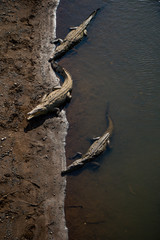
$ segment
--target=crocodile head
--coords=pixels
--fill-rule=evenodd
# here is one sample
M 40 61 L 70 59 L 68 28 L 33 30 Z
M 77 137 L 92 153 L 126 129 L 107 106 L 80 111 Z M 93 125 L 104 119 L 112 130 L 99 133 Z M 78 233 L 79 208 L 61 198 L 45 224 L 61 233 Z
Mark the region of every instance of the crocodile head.
M 32 118 L 37 117 L 46 113 L 47 113 L 47 108 L 41 104 L 40 104 L 33 109 L 33 110 L 26 114 L 28 115 L 27 120 L 31 120 Z

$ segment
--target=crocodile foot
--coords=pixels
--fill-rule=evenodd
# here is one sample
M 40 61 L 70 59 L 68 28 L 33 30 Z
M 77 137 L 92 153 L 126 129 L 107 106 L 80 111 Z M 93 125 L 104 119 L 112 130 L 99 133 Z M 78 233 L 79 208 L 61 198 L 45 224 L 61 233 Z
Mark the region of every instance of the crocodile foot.
M 82 157 L 82 153 L 81 152 L 77 152 L 71 159 L 75 159 L 81 157 Z

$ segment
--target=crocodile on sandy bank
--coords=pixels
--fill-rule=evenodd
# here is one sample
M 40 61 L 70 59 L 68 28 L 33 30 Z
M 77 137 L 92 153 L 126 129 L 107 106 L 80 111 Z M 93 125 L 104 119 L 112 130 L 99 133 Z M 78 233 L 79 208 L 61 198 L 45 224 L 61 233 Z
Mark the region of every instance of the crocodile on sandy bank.
M 29 120 L 35 117 L 46 114 L 46 113 L 51 112 L 57 111 L 59 110 L 58 108 L 63 105 L 66 101 L 71 99 L 71 94 L 73 82 L 71 76 L 67 70 L 63 68 L 59 65 L 53 61 L 51 61 L 51 65 L 53 70 L 58 73 L 64 77 L 64 82 L 62 86 L 58 89 L 54 89 L 49 95 L 45 94 L 41 101 L 34 109 L 27 114 L 28 115 L 27 120 Z
M 60 39 L 55 40 L 54 43 L 59 41 L 60 43 L 60 45 L 56 47 L 55 51 L 53 55 L 49 60 L 49 62 L 53 60 L 56 60 L 63 56 L 63 55 L 75 45 L 82 40 L 83 36 L 88 34 L 86 28 L 90 22 L 96 14 L 99 9 L 99 7 L 97 10 L 93 11 L 90 15 L 82 24 L 77 27 L 74 27 L 70 28 L 71 32 L 69 32 L 67 36 L 66 36 L 64 40 Z
M 108 127 L 104 134 L 100 137 L 93 143 L 85 154 L 79 159 L 78 159 L 72 163 L 72 164 L 68 166 L 66 170 L 64 170 L 61 172 L 62 176 L 66 174 L 76 170 L 84 166 L 85 164 L 86 163 L 92 160 L 98 156 L 103 152 L 104 152 L 108 145 L 109 147 L 110 143 L 110 138 L 112 134 L 113 130 L 113 123 L 111 119 L 107 113 L 108 123 L 109 121 Z

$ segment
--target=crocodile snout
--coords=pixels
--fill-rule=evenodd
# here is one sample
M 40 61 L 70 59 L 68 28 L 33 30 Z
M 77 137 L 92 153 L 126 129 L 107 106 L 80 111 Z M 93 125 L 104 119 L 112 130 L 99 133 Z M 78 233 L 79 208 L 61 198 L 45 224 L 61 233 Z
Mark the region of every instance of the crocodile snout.
M 47 111 L 47 109 L 43 106 L 38 105 L 38 106 L 33 109 L 33 110 L 26 114 L 28 115 L 27 120 L 31 120 L 32 118 L 37 117 L 46 113 Z

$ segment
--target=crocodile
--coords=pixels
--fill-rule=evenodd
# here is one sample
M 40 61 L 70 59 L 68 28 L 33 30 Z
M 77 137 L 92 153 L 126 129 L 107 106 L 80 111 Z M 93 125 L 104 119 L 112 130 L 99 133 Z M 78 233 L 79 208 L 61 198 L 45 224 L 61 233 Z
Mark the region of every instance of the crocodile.
M 85 36 L 87 35 L 87 31 L 86 28 L 90 22 L 96 14 L 99 9 L 99 7 L 97 10 L 93 11 L 90 15 L 82 24 L 77 27 L 73 27 L 69 29 L 71 30 L 65 38 L 64 40 L 60 39 L 53 41 L 55 43 L 59 41 L 60 43 L 61 44 L 56 47 L 54 54 L 49 60 L 50 63 L 52 60 L 56 60 L 63 56 L 63 55 L 75 45 L 82 40 L 83 36 Z
M 59 112 L 59 107 L 63 105 L 66 101 L 71 99 L 71 94 L 73 82 L 71 76 L 68 71 L 53 61 L 51 61 L 51 65 L 53 70 L 63 76 L 64 80 L 64 82 L 62 86 L 59 87 L 61 88 L 56 88 L 49 94 L 45 94 L 41 100 L 41 101 L 33 110 L 26 114 L 28 115 L 27 120 L 31 120 L 33 118 L 38 116 L 43 115 L 49 112 Z
M 107 113 L 108 123 L 108 127 L 104 134 L 100 137 L 96 138 L 98 140 L 95 140 L 93 144 L 89 147 L 88 151 L 80 158 L 76 160 L 65 169 L 67 170 L 63 170 L 61 173 L 62 177 L 63 176 L 84 166 L 85 164 L 86 163 L 94 159 L 102 153 L 104 152 L 108 145 L 109 147 L 110 145 L 110 137 L 112 136 L 113 130 L 113 123 L 111 118 Z

